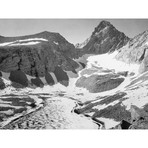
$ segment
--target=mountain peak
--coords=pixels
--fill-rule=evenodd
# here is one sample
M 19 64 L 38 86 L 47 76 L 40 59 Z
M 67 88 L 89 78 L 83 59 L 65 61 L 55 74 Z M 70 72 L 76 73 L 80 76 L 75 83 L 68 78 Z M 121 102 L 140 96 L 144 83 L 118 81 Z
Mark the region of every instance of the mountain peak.
M 117 30 L 109 21 L 104 20 L 99 23 L 99 24 L 94 30 L 92 33 L 92 35 L 84 42 L 83 43 L 76 46 L 78 48 L 83 48 L 85 52 L 92 53 L 102 54 L 114 52 L 114 51 L 119 49 L 125 45 L 129 40 L 129 39 L 124 33 Z
M 104 20 L 100 22 L 99 26 L 112 26 L 112 24 L 108 21 Z
M 116 28 L 108 21 L 104 20 L 100 22 L 98 26 L 97 26 L 92 34 L 93 35 L 94 35 L 98 32 L 99 32 L 104 29 L 107 28 L 105 29 L 110 28 L 110 29 L 113 28 L 111 29 Z

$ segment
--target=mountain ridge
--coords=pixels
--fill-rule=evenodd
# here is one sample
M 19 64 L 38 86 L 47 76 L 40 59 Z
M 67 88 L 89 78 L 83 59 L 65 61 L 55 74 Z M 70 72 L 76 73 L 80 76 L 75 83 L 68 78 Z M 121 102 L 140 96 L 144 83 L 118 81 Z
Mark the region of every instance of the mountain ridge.
M 33 77 L 45 77 L 47 74 L 47 72 L 52 73 L 59 67 L 62 71 L 70 71 L 76 74 L 76 70 L 80 67 L 80 63 L 76 60 L 86 54 L 92 54 L 96 55 L 109 53 L 108 54 L 118 50 L 119 54 L 116 57 L 117 60 L 121 60 L 122 54 L 123 53 L 127 54 L 123 48 L 129 44 L 130 44 L 126 51 L 130 51 L 128 49 L 134 41 L 134 37 L 133 40 L 128 37 L 122 32 L 118 31 L 109 21 L 104 20 L 99 23 L 95 28 L 90 37 L 87 39 L 83 48 L 76 47 L 72 44 L 68 42 L 65 38 L 58 33 L 46 31 L 43 31 L 32 35 L 28 35 L 15 37 L 8 37 L 0 36 L 0 71 L 5 72 L 21 71 L 26 74 Z M 142 62 L 145 61 L 145 55 L 147 55 L 147 51 L 143 50 L 141 53 L 141 58 L 140 58 L 142 64 L 141 69 L 142 72 L 146 70 L 146 66 L 147 62 Z M 126 59 L 126 55 L 125 57 L 126 61 L 132 59 L 132 56 L 130 56 Z M 3 45 L 3 42 L 12 42 L 9 44 Z M 138 40 L 141 35 L 137 35 Z

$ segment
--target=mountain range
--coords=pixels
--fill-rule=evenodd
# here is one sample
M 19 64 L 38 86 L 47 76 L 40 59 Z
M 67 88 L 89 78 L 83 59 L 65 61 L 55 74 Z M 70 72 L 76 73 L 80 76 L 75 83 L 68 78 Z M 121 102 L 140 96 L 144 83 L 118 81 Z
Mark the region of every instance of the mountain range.
M 144 94 L 146 90 L 148 65 L 148 31 L 145 31 L 131 39 L 123 33 L 119 31 L 108 21 L 102 21 L 94 30 L 91 35 L 82 43 L 74 45 L 70 43 L 62 36 L 58 33 L 50 32 L 46 31 L 31 35 L 15 37 L 8 37 L 0 36 L 0 81 L 1 101 L 8 94 L 16 94 L 15 92 L 28 93 L 28 88 L 32 91 L 42 88 L 44 90 L 46 86 L 50 86 L 46 93 L 56 87 L 61 96 L 70 95 L 73 100 L 78 100 L 79 108 L 74 108 L 75 113 L 91 117 L 99 126 L 106 124 L 107 120 L 103 121 L 102 125 L 101 118 L 109 118 L 113 117 L 117 121 L 117 123 L 125 121 L 129 123 L 128 125 L 132 125 L 130 113 L 129 109 L 127 109 L 129 104 L 123 103 L 128 98 L 134 94 L 138 96 L 143 96 L 140 92 L 137 95 L 137 91 L 144 87 L 145 87 Z M 13 115 L 18 111 L 7 106 L 3 106 L 3 110 L 0 110 L 1 116 L 1 121 L 5 121 L 3 118 L 11 117 L 11 114 L 6 115 L 5 111 L 13 110 Z M 148 100 L 141 106 L 133 103 L 137 107 L 146 107 Z M 106 110 L 100 106 L 106 104 Z M 96 112 L 91 116 L 89 115 L 93 112 Z M 91 100 L 89 100 L 89 95 L 91 95 Z M 75 97 L 79 95 L 79 100 Z M 142 85 L 139 89 L 138 84 Z M 11 100 L 14 106 L 15 106 L 13 100 Z M 133 91 L 136 86 L 137 90 Z M 23 111 L 27 111 L 26 107 Z M 13 128 L 9 124 L 9 128 Z M 112 110 L 114 113 L 110 114 Z M 20 110 L 19 113 L 23 113 Z

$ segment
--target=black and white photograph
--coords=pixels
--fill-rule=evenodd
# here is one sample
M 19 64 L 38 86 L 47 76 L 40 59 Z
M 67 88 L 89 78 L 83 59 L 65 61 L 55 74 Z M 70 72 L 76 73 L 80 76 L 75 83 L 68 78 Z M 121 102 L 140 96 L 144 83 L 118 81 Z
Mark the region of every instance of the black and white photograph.
M 12 0 L 1 1 L 0 16 L 0 147 L 5 148 L 65 148 L 113 148 L 126 147 L 139 148 L 147 146 L 148 112 L 148 15 L 147 10 L 148 2 L 145 0 L 126 0 L 122 1 L 116 0 L 53 0 Z
M 0 19 L 0 30 L 1 34 L 0 39 L 0 129 L 121 129 L 148 129 L 148 19 L 4 19 Z

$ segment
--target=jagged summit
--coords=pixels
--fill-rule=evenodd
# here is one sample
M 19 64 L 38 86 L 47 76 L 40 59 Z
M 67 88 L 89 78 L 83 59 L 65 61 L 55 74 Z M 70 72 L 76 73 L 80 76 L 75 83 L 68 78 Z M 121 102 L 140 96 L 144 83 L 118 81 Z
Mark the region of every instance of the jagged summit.
M 113 25 L 108 21 L 104 20 L 100 22 L 96 28 L 103 28 L 108 26 L 109 28 L 110 26 L 113 27 Z
M 124 33 L 119 31 L 108 21 L 104 21 L 106 20 L 102 21 L 101 21 L 97 27 L 96 27 L 92 33 L 92 35 L 85 41 L 81 44 L 77 44 L 76 47 L 79 48 L 83 48 L 84 52 L 96 54 L 102 54 L 115 51 L 124 46 L 129 40 L 129 39 Z
M 147 61 L 148 57 L 148 30 L 147 30 L 143 32 L 131 39 L 129 41 L 124 47 L 120 48 L 120 51 L 116 57 L 116 59 L 124 62 L 129 64 L 134 63 L 140 64 L 139 72 L 142 73 L 146 71 L 148 71 L 148 59 Z
M 93 33 L 91 34 L 93 35 L 97 32 L 98 32 L 104 29 L 105 27 L 106 29 L 108 28 L 112 29 L 110 28 L 115 28 L 109 21 L 103 20 L 103 22 L 102 20 L 96 28 L 95 26 L 95 29 Z
M 99 25 L 111 26 L 110 25 L 112 24 L 108 21 L 104 20 L 102 21 L 101 21 Z

